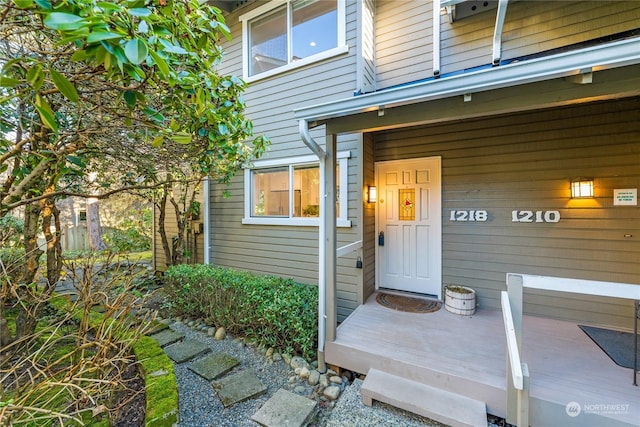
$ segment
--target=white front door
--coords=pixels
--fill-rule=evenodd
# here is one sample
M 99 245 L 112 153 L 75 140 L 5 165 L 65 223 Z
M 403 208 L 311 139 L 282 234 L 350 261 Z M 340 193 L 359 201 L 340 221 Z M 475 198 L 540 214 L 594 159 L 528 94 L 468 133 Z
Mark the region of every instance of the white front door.
M 441 297 L 441 168 L 439 157 L 376 163 L 376 177 L 378 193 L 376 230 L 378 235 L 376 266 L 378 271 L 377 278 L 378 287 L 432 295 Z

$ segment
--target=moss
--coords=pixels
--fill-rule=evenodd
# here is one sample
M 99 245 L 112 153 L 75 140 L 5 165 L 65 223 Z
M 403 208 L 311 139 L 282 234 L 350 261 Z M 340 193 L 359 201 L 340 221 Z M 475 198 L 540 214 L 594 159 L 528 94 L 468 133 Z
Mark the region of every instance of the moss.
M 147 336 L 140 336 L 132 348 L 140 366 L 145 383 L 146 403 L 145 425 L 156 427 L 170 427 L 178 423 L 178 392 L 173 363 L 154 339 Z M 67 297 L 53 296 L 50 301 L 51 305 L 56 309 L 62 311 L 69 310 L 71 303 Z M 104 321 L 104 314 L 93 310 L 90 314 L 89 324 L 93 327 L 99 326 Z M 104 427 L 109 426 L 109 420 L 102 417 L 87 424 L 93 427 Z M 82 316 L 82 311 L 79 307 L 75 309 L 73 317 L 79 320 Z M 167 374 L 155 376 L 152 374 L 163 371 Z M 108 323 L 114 319 L 107 319 Z
M 153 338 L 142 336 L 134 346 L 134 352 L 140 364 L 145 383 L 147 407 L 145 425 L 157 427 L 172 426 L 178 422 L 178 393 L 174 370 L 172 362 Z M 153 374 L 162 371 L 167 373 L 155 376 Z
M 474 293 L 472 292 L 474 291 L 469 288 L 463 286 L 457 285 L 448 285 L 447 284 L 446 289 L 451 291 L 452 292 L 462 294 L 467 294 Z

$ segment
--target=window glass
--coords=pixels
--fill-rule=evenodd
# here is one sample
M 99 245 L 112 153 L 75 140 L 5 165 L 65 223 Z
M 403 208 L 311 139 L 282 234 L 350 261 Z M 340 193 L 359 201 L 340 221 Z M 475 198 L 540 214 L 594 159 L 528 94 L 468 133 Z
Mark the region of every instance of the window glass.
M 294 168 L 294 217 L 319 217 L 319 200 L 320 178 L 320 173 L 318 164 L 313 166 L 299 166 Z
M 260 169 L 252 171 L 252 216 L 277 216 L 289 217 L 289 170 L 287 166 L 283 168 Z
M 292 61 L 295 61 L 337 47 L 337 4 L 335 0 L 300 0 L 293 3 L 292 11 Z
M 338 9 L 337 0 L 293 0 L 271 11 L 267 14 L 248 21 L 249 41 L 248 75 L 253 76 L 338 47 Z
M 258 160 L 254 165 L 255 169 L 248 168 L 244 170 L 245 182 L 244 214 L 242 224 L 309 226 L 317 226 L 320 217 L 321 185 L 320 166 L 314 155 L 278 160 Z M 348 161 L 350 157 L 350 151 L 337 152 L 335 205 L 337 218 L 336 223 L 338 227 L 351 227 L 351 222 L 348 218 Z
M 267 16 L 251 21 L 250 26 L 250 41 L 251 47 L 250 56 L 250 75 L 258 74 L 287 64 L 287 14 L 286 7 L 282 6 Z

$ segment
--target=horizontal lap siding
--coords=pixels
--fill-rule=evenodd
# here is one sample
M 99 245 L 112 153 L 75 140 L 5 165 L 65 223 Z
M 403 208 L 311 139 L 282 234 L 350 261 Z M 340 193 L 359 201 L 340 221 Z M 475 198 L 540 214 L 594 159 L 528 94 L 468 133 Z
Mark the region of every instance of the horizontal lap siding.
M 318 227 L 243 225 L 244 205 L 244 179 L 241 171 L 232 181 L 230 187 L 211 184 L 210 230 L 211 236 L 210 259 L 213 264 L 264 274 L 281 275 L 305 283 L 318 284 Z M 255 135 L 264 134 L 272 141 L 264 159 L 282 159 L 313 154 L 302 141 L 293 111 L 300 107 L 352 96 L 356 86 L 355 77 L 356 2 L 347 1 L 347 42 L 350 47 L 349 53 L 265 79 L 250 83 L 244 95 L 247 117 L 253 122 Z M 352 157 L 349 161 L 349 218 L 354 222 L 352 227 L 338 229 L 338 247 L 357 241 L 359 223 L 357 219 L 361 194 L 357 185 L 360 157 L 358 153 L 360 138 L 356 135 L 346 135 L 338 137 L 338 151 L 351 151 Z M 357 306 L 357 290 L 362 280 L 355 271 L 355 252 L 338 260 L 338 315 L 341 320 Z M 224 44 L 225 56 L 219 70 L 229 74 L 242 75 L 242 29 L 238 17 L 262 2 L 250 3 L 227 17 L 227 23 L 231 29 L 234 40 Z M 312 137 L 322 146 L 325 141 L 324 126 L 310 130 Z M 223 197 L 223 190 L 229 190 L 231 194 L 227 199 Z
M 377 79 L 376 88 L 381 89 L 400 84 L 427 78 L 433 76 L 432 53 L 432 41 L 433 37 L 432 20 L 432 3 L 420 0 L 416 1 L 378 1 L 376 5 L 376 63 Z
M 501 59 L 512 59 L 591 40 L 639 28 L 640 12 L 640 2 L 633 1 L 527 1 L 509 2 L 502 34 L 502 52 Z M 442 72 L 447 73 L 490 64 L 492 52 L 492 41 L 496 17 L 495 9 L 451 23 L 445 13 L 441 14 L 442 31 L 441 38 Z
M 481 306 L 499 307 L 499 292 L 505 289 L 505 273 L 510 272 L 640 284 L 640 207 L 613 206 L 613 188 L 640 188 L 640 99 L 633 99 L 550 110 L 407 129 L 376 135 L 375 155 L 376 161 L 425 156 L 442 156 L 443 194 L 443 283 L 460 283 L 477 289 Z M 525 310 L 529 313 L 569 319 L 628 326 L 633 304 L 623 300 L 534 292 L 525 297 Z M 513 223 L 511 210 L 558 210 L 561 216 L 559 223 Z M 595 181 L 595 198 L 590 200 L 570 200 L 569 180 L 580 176 L 593 177 Z M 486 209 L 490 214 L 487 222 L 454 222 L 449 220 L 451 210 L 473 210 Z

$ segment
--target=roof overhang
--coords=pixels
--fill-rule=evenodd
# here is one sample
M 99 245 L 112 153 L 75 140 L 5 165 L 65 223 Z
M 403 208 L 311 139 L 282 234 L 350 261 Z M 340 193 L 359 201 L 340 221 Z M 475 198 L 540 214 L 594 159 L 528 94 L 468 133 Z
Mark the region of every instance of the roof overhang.
M 303 120 L 309 123 L 320 123 L 335 119 L 374 111 L 383 112 L 387 109 L 449 98 L 474 94 L 523 85 L 602 71 L 631 65 L 640 64 L 640 38 L 633 38 L 534 59 L 527 60 L 447 77 L 425 81 L 371 93 L 295 109 L 294 116 L 297 120 Z

